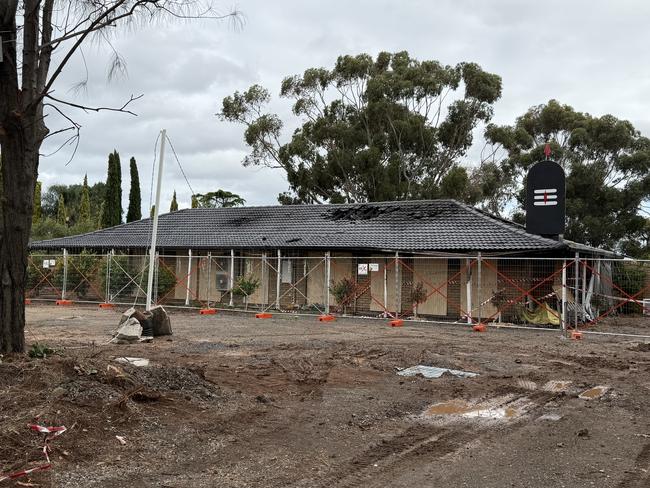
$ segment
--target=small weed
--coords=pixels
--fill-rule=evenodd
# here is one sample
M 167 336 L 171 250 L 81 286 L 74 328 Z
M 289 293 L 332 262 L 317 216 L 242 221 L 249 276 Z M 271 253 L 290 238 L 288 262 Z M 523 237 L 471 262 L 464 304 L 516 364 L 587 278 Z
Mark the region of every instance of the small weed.
M 49 355 L 51 355 L 56 351 L 45 344 L 37 343 L 33 343 L 28 353 L 29 357 L 34 358 L 38 358 L 45 359 Z

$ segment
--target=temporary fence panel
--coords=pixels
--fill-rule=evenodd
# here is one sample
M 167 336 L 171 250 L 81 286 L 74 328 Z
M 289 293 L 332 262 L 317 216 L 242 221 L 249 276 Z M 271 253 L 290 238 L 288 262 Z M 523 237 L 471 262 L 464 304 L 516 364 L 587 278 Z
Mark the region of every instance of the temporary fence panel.
M 382 253 L 354 256 L 350 253 L 216 250 L 212 252 L 180 252 L 157 256 L 154 271 L 154 302 L 169 306 L 230 308 L 237 310 L 274 311 L 321 314 L 333 313 L 375 317 L 394 317 L 463 323 L 514 324 L 565 328 L 590 327 L 609 317 L 638 317 L 643 321 L 644 300 L 650 300 L 650 261 L 623 259 L 598 259 L 579 255 L 565 258 L 485 257 L 478 255 L 436 257 Z M 31 254 L 28 261 L 26 298 L 33 300 L 58 300 L 63 298 L 79 302 L 145 305 L 148 256 L 112 253 L 39 253 Z
M 56 300 L 62 298 L 64 287 L 64 266 L 62 254 L 34 253 L 28 257 L 27 276 L 27 283 L 25 297 L 31 299 Z
M 65 274 L 66 281 L 65 292 L 65 299 L 81 302 L 100 303 L 106 301 L 106 279 L 109 273 L 108 264 L 109 255 L 101 255 L 86 253 L 78 254 L 66 254 L 63 264 L 68 268 Z

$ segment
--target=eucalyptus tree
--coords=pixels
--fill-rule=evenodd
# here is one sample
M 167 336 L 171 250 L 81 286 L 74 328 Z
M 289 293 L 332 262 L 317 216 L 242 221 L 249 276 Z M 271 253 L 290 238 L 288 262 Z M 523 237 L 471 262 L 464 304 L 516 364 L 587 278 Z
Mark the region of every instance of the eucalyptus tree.
M 460 195 L 467 194 L 471 177 L 461 163 L 472 143 L 474 128 L 491 120 L 494 104 L 501 95 L 501 77 L 483 70 L 478 64 L 465 62 L 450 66 L 432 60 L 418 61 L 405 52 L 392 53 L 382 52 L 374 59 L 368 54 L 340 56 L 332 69 L 310 68 L 301 75 L 285 77 L 280 88 L 280 96 L 292 101 L 295 119 L 288 124 L 265 108 L 270 101 L 270 90 L 258 85 L 224 98 L 219 116 L 223 120 L 241 124 L 245 127 L 244 140 L 251 149 L 243 164 L 276 168 L 285 172 L 291 191 L 280 196 L 281 203 L 356 202 L 440 197 L 448 190 Z M 299 126 L 290 136 L 284 133 L 284 125 Z M 459 190 L 457 184 L 466 185 Z

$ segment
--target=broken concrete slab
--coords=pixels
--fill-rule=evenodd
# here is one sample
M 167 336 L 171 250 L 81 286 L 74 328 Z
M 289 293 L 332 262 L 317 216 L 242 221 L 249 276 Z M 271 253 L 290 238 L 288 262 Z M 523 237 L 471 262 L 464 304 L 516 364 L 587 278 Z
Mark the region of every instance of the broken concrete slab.
M 140 338 L 142 334 L 142 327 L 137 319 L 133 318 L 129 318 L 119 327 L 114 338 L 114 342 L 120 344 L 135 343 L 139 342 Z
M 478 376 L 478 373 L 469 372 L 429 366 L 421 365 L 415 366 L 400 370 L 397 374 L 401 376 L 415 376 L 420 374 L 426 378 L 439 378 L 446 373 L 449 374 L 460 377 L 473 377 Z
M 162 306 L 155 306 L 150 309 L 150 313 L 152 314 L 151 321 L 151 327 L 152 333 L 154 337 L 168 335 L 172 335 L 171 321 L 169 316 L 165 310 Z

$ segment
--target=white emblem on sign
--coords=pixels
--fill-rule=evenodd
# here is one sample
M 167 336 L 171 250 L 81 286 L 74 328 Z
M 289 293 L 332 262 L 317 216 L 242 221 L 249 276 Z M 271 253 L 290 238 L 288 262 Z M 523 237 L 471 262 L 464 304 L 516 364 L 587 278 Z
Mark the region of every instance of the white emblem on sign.
M 534 206 L 555 206 L 558 204 L 557 199 L 557 189 L 538 189 L 534 190 Z
M 368 273 L 368 264 L 358 264 L 358 275 L 367 275 Z

